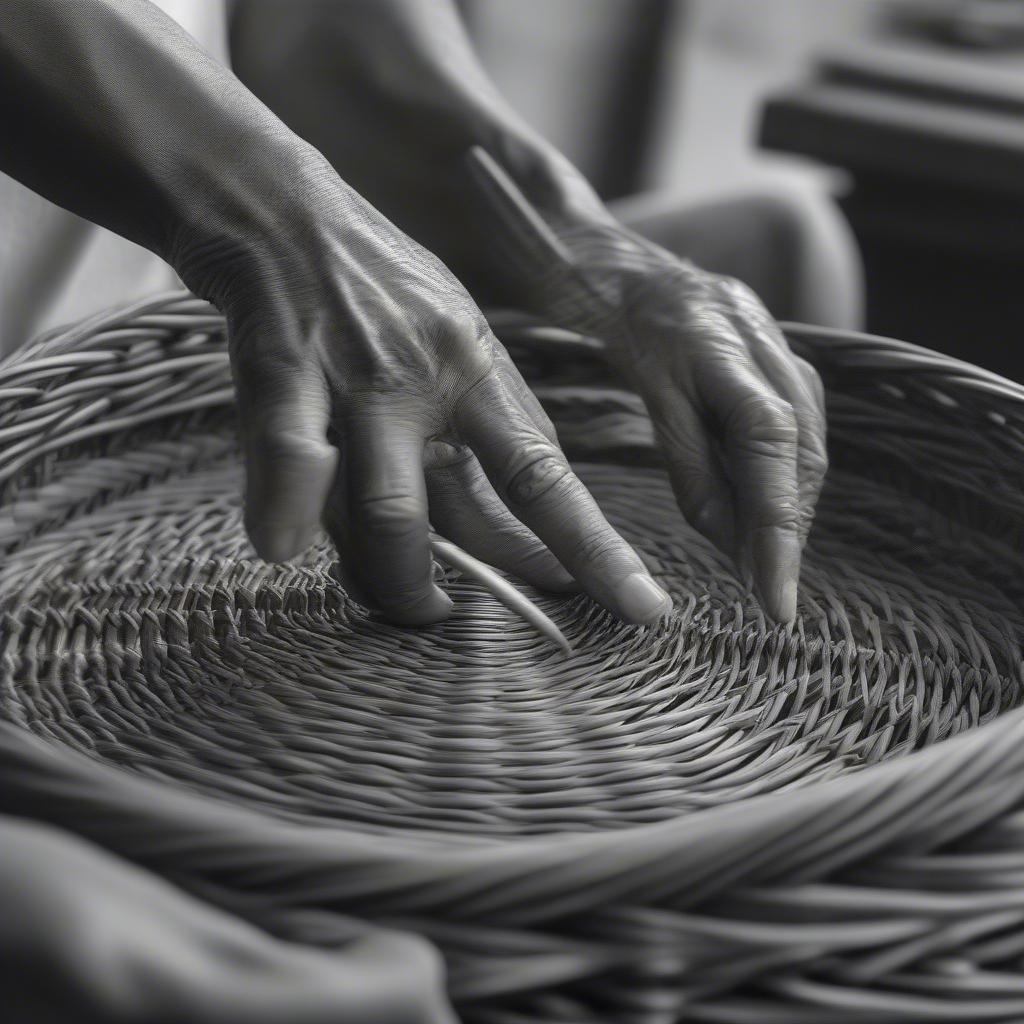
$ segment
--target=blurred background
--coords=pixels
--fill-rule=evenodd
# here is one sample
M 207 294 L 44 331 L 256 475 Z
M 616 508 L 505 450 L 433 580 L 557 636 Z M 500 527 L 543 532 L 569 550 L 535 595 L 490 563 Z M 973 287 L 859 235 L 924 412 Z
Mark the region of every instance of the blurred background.
M 834 197 L 853 228 L 865 265 L 867 329 L 956 354 L 1019 380 L 1024 379 L 1024 350 L 1019 333 L 1024 253 L 1024 3 L 1018 0 L 520 0 L 463 0 L 463 10 L 487 66 L 513 104 L 576 162 L 608 199 L 649 191 L 667 191 L 687 202 L 779 184 L 798 190 L 824 190 Z

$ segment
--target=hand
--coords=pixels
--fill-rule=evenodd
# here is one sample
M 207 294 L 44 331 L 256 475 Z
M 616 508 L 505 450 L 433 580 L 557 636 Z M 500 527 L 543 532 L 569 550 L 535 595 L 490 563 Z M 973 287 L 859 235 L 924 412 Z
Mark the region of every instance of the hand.
M 781 623 L 795 618 L 800 562 L 827 466 L 823 388 L 814 368 L 791 352 L 780 329 L 752 291 L 736 280 L 708 274 L 630 232 L 607 215 L 562 201 L 559 213 L 542 216 L 498 165 L 478 153 L 474 172 L 507 222 L 503 236 L 511 244 L 510 265 L 519 267 L 520 291 L 528 308 L 558 324 L 595 336 L 606 342 L 608 358 L 630 378 L 647 404 L 681 510 L 691 524 L 729 554 L 756 583 L 767 612 Z M 563 190 L 568 167 L 559 159 L 552 166 Z M 533 195 L 545 195 L 534 167 Z
M 88 1024 L 160 1024 L 174 1020 L 196 1024 L 336 1024 L 339 1020 L 364 1024 L 457 1024 L 445 993 L 442 960 L 433 945 L 415 935 L 374 931 L 335 952 L 285 942 L 195 899 L 158 878 L 67 833 L 5 817 L 0 822 L 0 976 L 6 1020 L 13 1024 L 50 1020 L 73 1020 Z
M 192 289 L 214 301 L 227 316 L 247 474 L 246 525 L 258 554 L 279 561 L 303 552 L 322 518 L 341 555 L 344 577 L 351 590 L 398 623 L 425 624 L 446 618 L 451 603 L 434 583 L 428 537 L 430 524 L 474 554 L 546 588 L 580 586 L 622 619 L 636 623 L 652 621 L 671 606 L 634 551 L 611 528 L 559 449 L 552 426 L 464 289 L 445 267 L 348 188 L 320 155 L 292 138 L 265 176 L 257 162 L 237 193 L 199 210 L 176 233 L 169 257 Z
M 258 4 L 237 61 L 247 80 L 307 138 L 315 141 L 344 175 L 409 232 L 445 259 L 482 300 L 522 305 L 539 316 L 604 339 L 610 357 L 629 374 L 646 400 L 661 440 L 684 515 L 754 573 L 767 610 L 780 621 L 793 618 L 800 556 L 825 464 L 820 387 L 812 370 L 793 356 L 776 326 L 755 297 L 740 284 L 709 276 L 629 233 L 610 216 L 588 184 L 566 159 L 531 131 L 500 97 L 474 54 L 452 3 L 419 4 L 408 0 L 380 0 L 366 18 L 350 19 L 335 5 L 313 5 L 299 14 L 272 4 Z M 466 196 L 465 155 L 475 143 L 494 155 L 535 211 L 497 226 Z M 393 140 L 395 124 L 402 125 L 415 160 L 394 160 Z M 336 112 L 340 103 L 355 131 L 338 132 Z M 538 245 L 537 224 L 553 245 Z
M 344 570 L 374 605 L 398 623 L 428 623 L 446 617 L 451 604 L 434 584 L 428 540 L 428 494 L 435 526 L 478 555 L 538 583 L 565 587 L 574 579 L 619 617 L 646 622 L 665 612 L 670 603 L 570 470 L 547 422 L 462 287 L 440 262 L 410 240 L 340 180 L 321 154 L 302 141 L 164 13 L 146 0 L 22 0 L 0 4 L 0 115 L 5 131 L 0 167 L 50 199 L 159 253 L 195 291 L 217 304 L 227 317 L 247 468 L 246 522 L 259 553 L 276 560 L 300 554 L 323 518 L 341 551 Z M 378 112 L 392 164 L 404 158 L 394 150 L 394 123 Z M 343 4 L 342 21 L 371 26 L 370 6 L 355 19 Z M 384 26 L 385 64 L 392 72 L 399 66 Z M 330 123 L 337 128 L 337 105 L 330 99 Z M 412 3 L 428 24 L 432 12 Z M 327 441 L 331 429 L 341 453 Z

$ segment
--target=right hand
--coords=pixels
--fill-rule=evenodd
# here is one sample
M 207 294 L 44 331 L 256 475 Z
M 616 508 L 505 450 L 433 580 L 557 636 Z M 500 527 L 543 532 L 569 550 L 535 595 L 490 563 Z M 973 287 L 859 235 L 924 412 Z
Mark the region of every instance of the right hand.
M 270 175 L 253 170 L 230 195 L 196 210 L 190 223 L 178 228 L 170 257 L 189 287 L 216 303 L 226 315 L 239 404 L 247 474 L 246 526 L 259 555 L 275 561 L 300 555 L 323 520 L 340 553 L 343 579 L 356 596 L 398 623 L 419 625 L 446 618 L 452 603 L 434 583 L 428 537 L 429 524 L 483 559 L 542 587 L 562 590 L 576 583 L 616 615 L 632 623 L 652 622 L 672 606 L 633 550 L 612 528 L 564 458 L 549 421 L 465 290 L 441 262 L 411 240 L 340 180 L 321 155 L 291 136 Z
M 434 946 L 416 935 L 374 930 L 335 952 L 282 941 L 171 886 L 167 882 L 72 835 L 18 819 L 0 818 L 0 981 L 6 1022 L 30 1024 L 40 1020 L 72 1020 L 88 1024 L 162 1024 L 169 1021 L 215 1024 L 458 1024 L 445 994 L 443 962 Z

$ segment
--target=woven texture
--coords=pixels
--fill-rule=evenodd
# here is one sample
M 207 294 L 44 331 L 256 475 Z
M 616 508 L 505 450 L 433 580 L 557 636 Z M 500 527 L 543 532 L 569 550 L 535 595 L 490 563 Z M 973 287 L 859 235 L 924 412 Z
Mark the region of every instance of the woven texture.
M 728 563 L 680 518 L 638 398 L 617 388 L 586 339 L 496 315 L 493 322 L 542 399 L 580 476 L 676 601 L 673 615 L 652 628 L 624 627 L 584 597 L 546 597 L 524 588 L 574 645 L 568 658 L 475 583 L 447 572 L 456 611 L 446 624 L 411 632 L 375 621 L 333 582 L 325 539 L 295 565 L 271 566 L 254 559 L 242 532 L 239 465 L 221 320 L 207 305 L 180 293 L 117 312 L 44 339 L 0 364 L 0 771 L 0 810 L 54 821 L 164 874 L 186 888 L 299 942 L 340 944 L 367 922 L 407 927 L 434 938 L 446 953 L 452 999 L 467 1022 L 710 1021 L 765 1024 L 1024 1020 L 1024 720 L 1020 639 L 1024 633 L 1024 389 L 975 368 L 896 341 L 787 326 L 791 344 L 821 371 L 828 393 L 832 467 L 804 564 L 797 624 L 773 628 Z

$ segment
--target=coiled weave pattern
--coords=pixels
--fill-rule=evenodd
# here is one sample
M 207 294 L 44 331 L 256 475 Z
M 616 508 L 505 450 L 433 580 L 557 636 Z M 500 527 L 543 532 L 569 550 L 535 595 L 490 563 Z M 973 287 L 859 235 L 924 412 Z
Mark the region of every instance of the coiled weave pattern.
M 241 485 L 222 321 L 206 304 L 180 293 L 122 310 L 43 339 L 0 365 L 0 809 L 70 828 L 295 942 L 340 944 L 367 921 L 409 928 L 434 938 L 446 953 L 452 999 L 467 1022 L 711 1021 L 759 1024 L 1024 1020 L 1024 608 L 1024 389 L 978 369 L 899 342 L 792 326 L 790 342 L 820 369 L 828 391 L 832 467 L 808 550 L 796 625 L 773 628 L 725 559 L 681 520 L 638 398 L 616 387 L 585 339 L 497 315 L 493 323 L 533 383 L 581 477 L 677 602 L 673 615 L 653 628 L 624 627 L 586 599 L 532 596 L 575 646 L 568 659 L 476 584 L 448 573 L 455 611 L 449 623 L 413 632 L 376 622 L 331 580 L 326 540 L 292 566 L 267 566 L 252 557 L 241 526 Z

